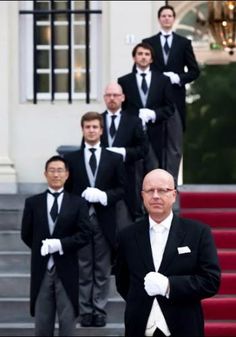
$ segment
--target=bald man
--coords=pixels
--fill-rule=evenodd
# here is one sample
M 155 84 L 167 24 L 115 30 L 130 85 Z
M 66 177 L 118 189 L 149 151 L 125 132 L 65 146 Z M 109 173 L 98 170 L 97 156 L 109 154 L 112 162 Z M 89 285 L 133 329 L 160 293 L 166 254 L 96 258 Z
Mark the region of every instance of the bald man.
M 148 146 L 147 139 L 143 131 L 141 119 L 136 116 L 128 114 L 123 110 L 121 108 L 122 102 L 124 101 L 125 97 L 123 93 L 122 88 L 118 83 L 112 82 L 106 86 L 104 94 L 104 99 L 106 107 L 106 111 L 102 114 L 104 121 L 104 130 L 101 139 L 101 144 L 109 150 L 118 153 L 122 155 L 126 170 L 128 180 L 126 186 L 126 200 L 132 220 L 134 220 L 142 215 L 142 203 L 140 195 L 141 185 L 138 191 L 135 173 L 135 165 L 137 161 L 144 158 L 145 154 L 148 150 Z
M 125 321 L 125 336 L 204 336 L 204 319 L 201 304 L 201 300 L 216 294 L 220 284 L 220 269 L 216 249 L 210 229 L 208 225 L 192 220 L 180 218 L 173 214 L 172 208 L 176 198 L 176 191 L 173 177 L 166 171 L 159 168 L 148 173 L 143 180 L 142 196 L 144 204 L 148 214 L 146 218 L 125 229 L 120 233 L 116 271 L 116 284 L 119 292 L 126 302 Z

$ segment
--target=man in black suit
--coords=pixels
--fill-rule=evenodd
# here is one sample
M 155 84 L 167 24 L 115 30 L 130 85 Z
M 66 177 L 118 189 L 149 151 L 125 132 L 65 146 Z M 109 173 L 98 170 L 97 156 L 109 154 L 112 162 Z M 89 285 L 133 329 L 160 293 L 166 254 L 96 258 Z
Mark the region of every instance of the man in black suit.
M 167 154 L 167 162 L 166 169 L 172 173 L 176 181 L 178 176 L 179 166 L 182 154 L 182 149 L 183 131 L 185 130 L 186 122 L 186 102 L 185 104 L 186 95 L 185 84 L 190 83 L 196 79 L 200 73 L 190 40 L 173 32 L 173 27 L 176 14 L 173 7 L 168 5 L 164 5 L 158 11 L 158 20 L 161 27 L 161 32 L 148 38 L 143 39 L 143 42 L 147 43 L 152 47 L 154 52 L 153 65 L 153 69 L 163 73 L 170 78 L 172 84 L 174 97 L 178 112 L 175 116 L 175 119 L 171 119 L 167 122 L 166 131 L 168 133 Z
M 68 161 L 70 175 L 67 181 L 65 188 L 74 193 L 82 196 L 88 202 L 89 208 L 90 219 L 92 226 L 92 242 L 80 251 L 79 260 L 79 301 L 82 326 L 104 326 L 106 323 L 106 307 L 108 296 L 111 267 L 111 256 L 112 250 L 116 245 L 116 219 L 115 208 L 117 201 L 124 197 L 125 173 L 122 156 L 100 147 L 100 140 L 103 130 L 103 119 L 102 115 L 96 112 L 88 112 L 82 116 L 81 124 L 83 135 L 83 147 L 78 151 L 70 153 L 65 156 Z
M 149 150 L 145 162 L 145 173 L 157 167 L 164 167 L 163 156 L 163 138 L 162 127 L 163 121 L 168 119 L 174 115 L 174 108 L 171 84 L 168 78 L 162 74 L 157 73 L 149 69 L 153 59 L 153 53 L 152 49 L 148 44 L 140 43 L 134 47 L 132 54 L 135 64 L 132 72 L 117 79 L 122 88 L 125 98 L 122 107 L 129 113 L 140 117 L 142 121 L 143 127 L 148 136 L 149 144 Z
M 125 337 L 140 336 L 204 336 L 204 321 L 201 300 L 216 294 L 219 288 L 220 280 L 220 269 L 215 244 L 209 227 L 205 224 L 192 220 L 180 218 L 173 214 L 172 209 L 177 193 L 175 188 L 173 176 L 163 169 L 157 169 L 148 173 L 144 178 L 142 194 L 144 205 L 148 213 L 147 217 L 126 228 L 120 233 L 116 271 L 116 279 L 117 289 L 126 302 L 125 319 Z
M 32 255 L 31 260 L 31 279 L 30 302 L 30 309 L 32 316 L 35 316 L 35 336 L 53 336 L 55 323 L 56 311 L 59 319 L 59 336 L 72 336 L 74 333 L 76 318 L 78 315 L 78 249 L 88 243 L 90 239 L 90 225 L 88 213 L 88 208 L 85 201 L 80 197 L 71 195 L 63 190 L 64 184 L 69 175 L 68 166 L 65 160 L 59 156 L 53 156 L 46 162 L 45 169 L 45 174 L 48 184 L 48 190 L 43 193 L 27 198 L 25 204 L 22 221 L 21 237 L 24 242 L 31 250 Z
M 104 99 L 107 110 L 101 115 L 103 116 L 104 128 L 101 138 L 101 142 L 102 146 L 107 147 L 108 150 L 122 154 L 127 175 L 128 183 L 125 187 L 126 192 L 125 197 L 132 220 L 134 220 L 138 217 L 142 216 L 142 204 L 140 196 L 140 190 L 137 189 L 137 184 L 135 174 L 135 164 L 141 159 L 143 159 L 148 149 L 147 140 L 143 130 L 141 120 L 136 116 L 129 114 L 121 108 L 122 103 L 125 99 L 121 86 L 115 82 L 106 85 L 104 95 Z M 125 222 L 123 217 L 121 222 Z M 124 206 L 121 211 L 124 212 Z

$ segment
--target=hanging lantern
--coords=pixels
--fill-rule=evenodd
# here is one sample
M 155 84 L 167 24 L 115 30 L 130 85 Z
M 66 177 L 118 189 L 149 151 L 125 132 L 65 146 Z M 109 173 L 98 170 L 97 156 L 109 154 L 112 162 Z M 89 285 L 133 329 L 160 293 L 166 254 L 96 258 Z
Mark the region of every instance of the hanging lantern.
M 210 30 L 216 42 L 221 45 L 227 50 L 229 50 L 229 54 L 232 55 L 234 54 L 234 50 L 236 47 L 236 1 L 208 1 L 208 9 L 209 15 L 208 19 L 209 25 Z

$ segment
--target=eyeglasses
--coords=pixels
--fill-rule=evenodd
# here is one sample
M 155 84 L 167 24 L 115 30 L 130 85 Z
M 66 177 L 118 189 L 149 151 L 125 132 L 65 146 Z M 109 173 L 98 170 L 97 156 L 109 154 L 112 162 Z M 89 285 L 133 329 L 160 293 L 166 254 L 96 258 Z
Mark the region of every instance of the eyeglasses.
M 47 173 L 51 174 L 55 174 L 56 173 L 61 174 L 66 172 L 66 169 L 61 168 L 55 169 L 51 168 L 47 170 Z
M 105 94 L 104 96 L 108 98 L 112 97 L 117 98 L 117 97 L 122 96 L 122 94 L 118 94 L 114 93 L 116 94 Z
M 176 189 L 164 188 L 150 188 L 152 189 L 143 190 L 143 192 L 144 192 L 149 196 L 153 196 L 155 192 L 157 192 L 159 196 L 164 196 L 168 194 L 170 192 L 175 190 Z

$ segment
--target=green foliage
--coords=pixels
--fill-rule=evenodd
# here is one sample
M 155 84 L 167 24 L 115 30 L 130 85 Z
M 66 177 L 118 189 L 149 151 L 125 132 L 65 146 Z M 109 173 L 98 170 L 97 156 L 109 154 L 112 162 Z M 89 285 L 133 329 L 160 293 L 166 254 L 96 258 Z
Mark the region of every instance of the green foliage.
M 191 87 L 191 94 L 199 94 L 200 98 L 187 106 L 187 129 L 184 136 L 184 175 L 183 179 L 185 184 L 236 184 L 236 64 L 232 63 L 228 65 L 208 65 L 203 67 L 199 79 L 194 82 Z

